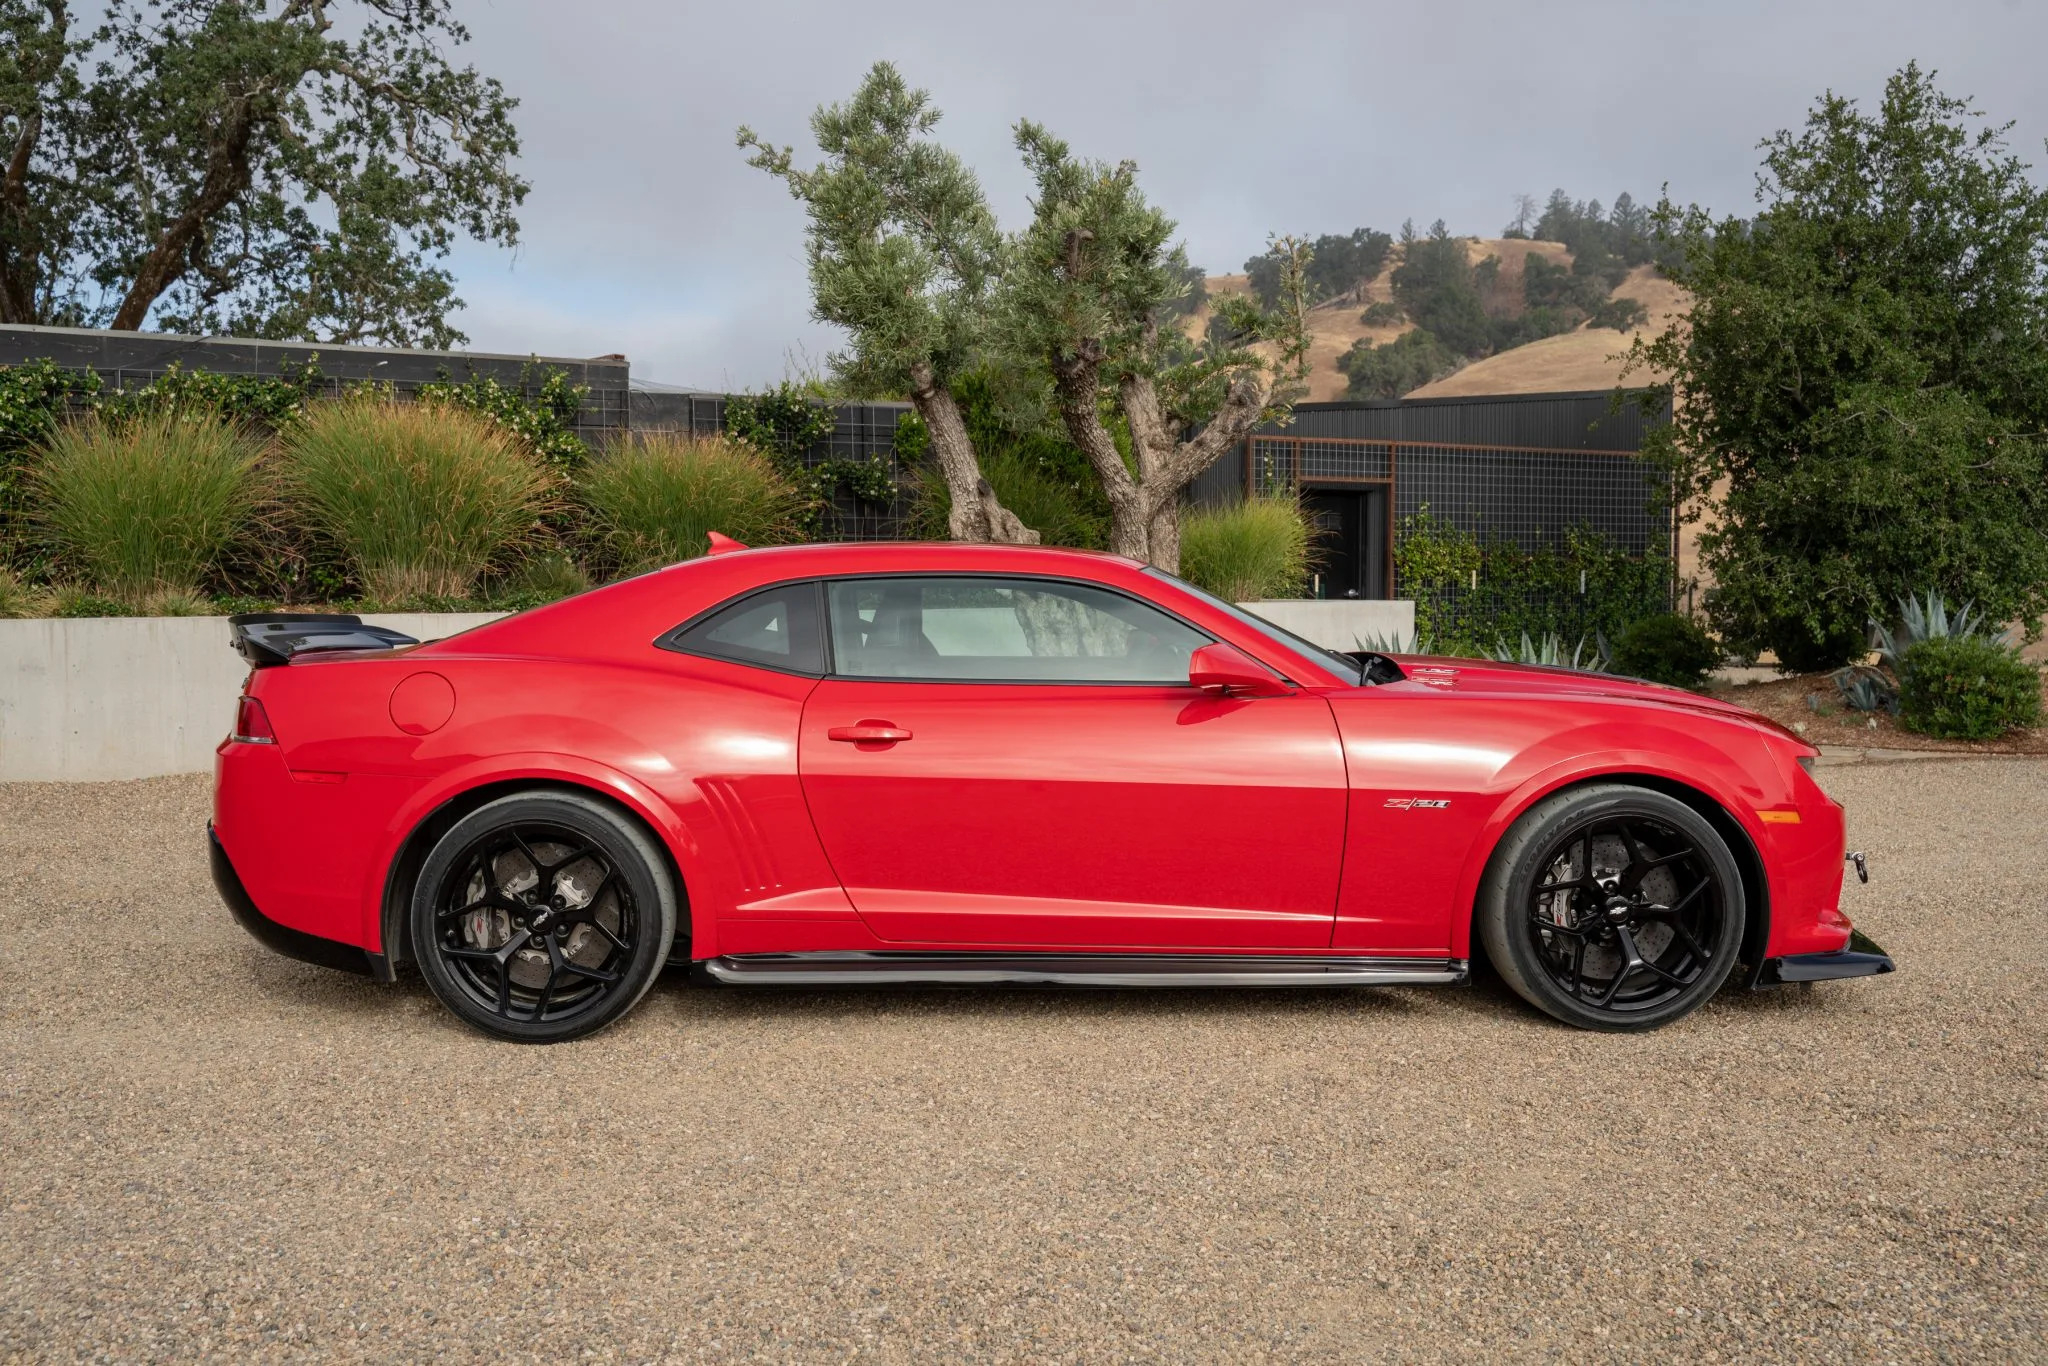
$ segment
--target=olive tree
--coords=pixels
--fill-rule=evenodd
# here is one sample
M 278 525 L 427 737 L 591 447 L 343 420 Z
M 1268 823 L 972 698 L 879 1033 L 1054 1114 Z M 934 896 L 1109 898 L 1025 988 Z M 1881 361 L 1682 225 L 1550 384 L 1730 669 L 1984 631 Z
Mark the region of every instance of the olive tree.
M 1146 200 L 1137 185 L 1135 165 L 1085 161 L 1041 127 L 1026 120 L 1016 127 L 1016 143 L 1035 182 L 1032 222 L 1012 239 L 997 298 L 1001 346 L 1014 363 L 1048 373 L 1064 425 L 1102 483 L 1111 511 L 1110 549 L 1170 571 L 1178 569 L 1181 498 L 1190 483 L 1263 421 L 1284 416 L 1306 377 L 1308 334 L 1303 279 L 1311 253 L 1297 238 L 1275 243 L 1283 262 L 1280 309 L 1268 311 L 1239 296 L 1218 301 L 1222 341 L 1199 349 L 1163 318 L 1186 284 L 1175 273 L 1174 222 Z M 1129 455 L 1119 446 L 1110 413 L 1126 431 Z
M 1005 255 L 1003 238 L 972 169 L 929 137 L 940 116 L 925 91 L 910 89 L 891 63 L 874 65 L 852 100 L 816 110 L 810 128 L 825 160 L 807 170 L 796 165 L 793 148 L 771 145 L 743 126 L 737 137 L 751 164 L 782 180 L 808 212 L 807 252 L 815 318 L 847 329 L 849 345 L 829 358 L 835 377 L 856 392 L 874 395 L 906 394 L 925 423 L 934 456 L 950 493 L 949 532 L 957 540 L 1036 544 L 1040 537 L 1003 506 L 980 471 L 974 447 L 949 384 L 971 370 L 984 347 L 991 300 Z

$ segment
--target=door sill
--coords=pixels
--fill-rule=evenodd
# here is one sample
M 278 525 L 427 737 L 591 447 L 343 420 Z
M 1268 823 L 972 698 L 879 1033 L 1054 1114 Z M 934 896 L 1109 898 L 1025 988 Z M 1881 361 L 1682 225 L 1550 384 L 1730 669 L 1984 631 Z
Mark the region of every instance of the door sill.
M 1121 987 L 1321 987 L 1454 984 L 1464 980 L 1469 969 L 1465 960 L 1373 957 L 1102 953 L 1094 954 L 855 952 L 733 954 L 704 961 L 704 970 L 718 982 L 753 985 L 868 985 L 872 984 L 1033 985 Z

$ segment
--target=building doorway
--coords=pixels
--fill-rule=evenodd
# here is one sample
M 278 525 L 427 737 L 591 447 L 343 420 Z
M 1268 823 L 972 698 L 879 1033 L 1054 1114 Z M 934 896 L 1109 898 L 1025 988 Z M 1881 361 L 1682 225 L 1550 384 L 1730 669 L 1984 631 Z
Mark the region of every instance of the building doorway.
M 1390 594 L 1390 557 L 1387 486 L 1337 488 L 1310 486 L 1302 489 L 1302 505 L 1317 534 L 1320 561 L 1316 569 L 1314 596 L 1325 598 L 1386 599 Z

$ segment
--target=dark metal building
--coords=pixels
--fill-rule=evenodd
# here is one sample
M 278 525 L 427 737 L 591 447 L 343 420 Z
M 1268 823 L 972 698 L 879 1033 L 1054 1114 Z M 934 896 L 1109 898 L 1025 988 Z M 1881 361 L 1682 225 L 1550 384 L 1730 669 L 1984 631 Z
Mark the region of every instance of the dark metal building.
M 1393 550 L 1405 520 L 1421 513 L 1479 537 L 1536 548 L 1579 526 L 1599 533 L 1633 554 L 1670 549 L 1674 529 L 1657 471 L 1634 458 L 1649 426 L 1669 420 L 1668 404 L 1649 409 L 1640 397 L 1615 405 L 1613 391 L 1301 404 L 1287 427 L 1265 426 L 1198 480 L 1192 495 L 1198 504 L 1225 504 L 1255 493 L 1297 491 L 1322 532 L 1324 563 L 1319 585 L 1325 596 L 1389 597 L 1396 593 Z

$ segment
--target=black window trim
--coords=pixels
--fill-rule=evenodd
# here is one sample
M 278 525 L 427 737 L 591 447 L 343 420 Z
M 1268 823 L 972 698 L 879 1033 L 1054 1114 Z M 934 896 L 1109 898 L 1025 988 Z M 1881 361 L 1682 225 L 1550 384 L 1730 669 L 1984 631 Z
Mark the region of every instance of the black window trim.
M 1081 586 L 1118 596 L 1170 618 L 1209 643 L 1222 643 L 1219 637 L 1170 608 L 1118 586 L 1083 577 L 1002 570 L 911 570 L 907 571 L 852 572 L 793 578 L 749 589 L 701 611 L 656 639 L 656 647 L 691 656 L 808 678 L 831 678 L 862 682 L 973 686 L 1114 687 L 1128 688 L 1191 687 L 1185 680 L 1174 682 L 1120 680 L 1004 679 L 848 674 L 839 673 L 832 637 L 828 584 L 887 579 L 949 579 L 972 578 L 1033 581 Z M 680 636 L 704 620 L 755 595 L 809 582 L 816 592 L 825 668 L 823 674 L 713 655 L 683 647 Z M 1301 686 L 1282 671 L 1276 670 L 1290 686 Z
M 698 612 L 656 638 L 653 643 L 656 648 L 691 657 L 711 660 L 741 668 L 750 668 L 816 680 L 830 675 L 831 668 L 829 623 L 826 618 L 827 604 L 822 580 L 798 577 L 754 587 L 720 601 Z M 757 596 L 806 585 L 812 588 L 824 670 L 819 671 L 781 666 L 764 661 L 741 659 L 690 647 L 683 641 L 687 633 L 712 618 Z

